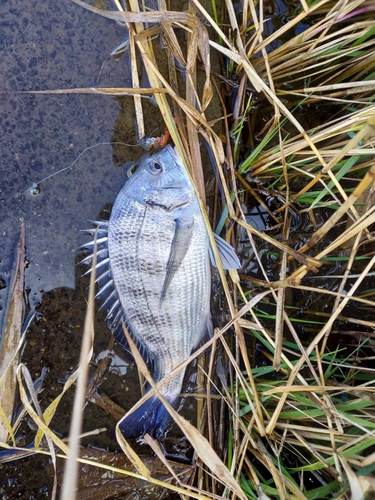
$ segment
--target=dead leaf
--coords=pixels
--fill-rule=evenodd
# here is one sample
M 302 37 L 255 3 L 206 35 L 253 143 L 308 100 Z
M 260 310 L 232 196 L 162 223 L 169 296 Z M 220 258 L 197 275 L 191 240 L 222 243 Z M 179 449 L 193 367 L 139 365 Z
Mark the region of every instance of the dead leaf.
M 8 311 L 2 343 L 0 357 L 0 441 L 5 442 L 11 437 L 14 445 L 15 443 L 11 422 L 16 391 L 16 370 L 19 358 L 19 352 L 22 342 L 20 337 L 22 325 L 23 311 L 24 268 L 25 256 L 25 224 L 22 222 L 20 238 L 18 245 L 16 262 L 12 286 L 11 288 Z

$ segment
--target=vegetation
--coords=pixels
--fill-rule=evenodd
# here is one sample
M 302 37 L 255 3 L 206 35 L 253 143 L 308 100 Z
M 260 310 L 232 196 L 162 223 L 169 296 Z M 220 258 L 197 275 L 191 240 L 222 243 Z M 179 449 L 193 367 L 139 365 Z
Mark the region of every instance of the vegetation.
M 116 11 L 100 10 L 79 0 L 72 1 L 103 16 L 129 25 L 129 42 L 116 52 L 131 51 L 133 89 L 75 89 L 118 95 L 133 95 L 139 138 L 145 137 L 141 94 L 153 94 L 171 137 L 192 176 L 205 214 L 214 247 L 211 226 L 236 246 L 244 264 L 239 272 L 218 271 L 231 320 L 216 330 L 208 365 L 200 366 L 206 377 L 206 397 L 200 396 L 202 417 L 198 431 L 172 410 L 174 418 L 195 448 L 198 466 L 190 484 L 164 484 L 169 489 L 190 498 L 227 498 L 360 499 L 375 491 L 374 465 L 375 425 L 374 345 L 374 222 L 375 68 L 373 0 L 320 0 L 295 2 L 292 6 L 281 3 L 244 0 L 238 12 L 231 1 L 206 3 L 191 0 L 186 11 L 180 12 L 161 0 L 157 11 L 143 8 L 143 3 L 131 0 L 127 11 L 115 0 Z M 120 445 L 134 463 L 139 475 L 158 485 L 158 481 L 117 432 Z M 230 386 L 217 383 L 214 355 L 223 348 L 230 374 Z M 52 414 L 51 407 L 43 419 L 35 413 L 37 424 L 63 452 L 68 449 L 47 427 Z M 215 184 L 202 166 L 203 141 L 215 165 Z M 216 393 L 226 402 L 220 406 L 222 427 L 216 429 L 214 417 Z M 151 88 L 139 90 L 139 61 L 147 72 Z M 221 111 L 214 116 L 210 103 L 220 101 Z M 149 379 L 148 371 L 135 351 L 141 372 Z M 166 53 L 169 63 L 168 72 L 161 65 Z M 163 39 L 162 59 L 156 38 Z M 64 498 L 73 498 L 67 484 Z M 89 346 L 81 359 L 88 359 Z M 198 357 L 203 348 L 190 357 Z M 88 315 L 87 336 L 91 321 Z

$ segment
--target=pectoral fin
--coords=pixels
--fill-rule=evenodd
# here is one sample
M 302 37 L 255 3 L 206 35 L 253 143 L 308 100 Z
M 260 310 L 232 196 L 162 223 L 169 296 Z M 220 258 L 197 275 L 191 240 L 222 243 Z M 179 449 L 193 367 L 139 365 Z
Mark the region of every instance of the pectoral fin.
M 190 244 L 192 238 L 193 224 L 193 220 L 185 222 L 177 218 L 175 221 L 175 231 L 171 246 L 167 267 L 166 274 L 160 298 L 160 304 L 166 296 L 166 294 L 174 275 L 180 266 Z
M 224 270 L 235 269 L 239 269 L 241 266 L 239 259 L 233 247 L 229 244 L 223 239 L 219 236 L 214 233 L 215 240 L 221 259 Z M 212 266 L 217 267 L 214 254 L 212 250 L 211 245 L 209 251 Z

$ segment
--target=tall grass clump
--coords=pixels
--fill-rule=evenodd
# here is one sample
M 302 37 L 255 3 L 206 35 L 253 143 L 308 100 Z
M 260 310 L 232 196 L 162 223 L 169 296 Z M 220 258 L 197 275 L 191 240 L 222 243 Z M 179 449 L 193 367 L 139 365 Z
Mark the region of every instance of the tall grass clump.
M 117 51 L 130 51 L 133 88 L 75 89 L 79 92 L 132 96 L 136 112 L 136 127 L 140 140 L 146 137 L 142 94 L 152 94 L 169 133 L 193 179 L 216 254 L 212 227 L 236 247 L 243 263 L 242 269 L 226 274 L 219 265 L 221 306 L 226 321 L 216 320 L 215 336 L 204 347 L 212 346 L 207 364 L 198 363 L 204 389 L 197 395 L 200 418 L 197 430 L 177 414 L 172 415 L 195 449 L 197 467 L 188 483 L 161 484 L 186 498 L 360 499 L 374 491 L 375 395 L 373 356 L 374 308 L 374 182 L 375 108 L 374 3 L 370 0 L 331 1 L 259 2 L 244 0 L 235 7 L 231 0 L 204 2 L 191 0 L 183 12 L 177 3 L 160 0 L 150 8 L 134 0 L 129 0 L 126 10 L 121 2 L 115 0 L 113 10 L 101 10 L 80 0 L 73 2 L 111 20 L 126 23 L 130 32 L 126 44 Z M 118 433 L 119 443 L 136 468 L 138 476 L 160 486 L 159 481 Z M 140 68 L 147 73 L 150 88 L 140 89 Z M 145 378 L 150 377 L 137 352 L 133 353 Z M 213 169 L 204 168 L 207 150 Z M 157 454 L 158 444 L 148 440 Z M 191 359 L 205 351 L 203 346 Z

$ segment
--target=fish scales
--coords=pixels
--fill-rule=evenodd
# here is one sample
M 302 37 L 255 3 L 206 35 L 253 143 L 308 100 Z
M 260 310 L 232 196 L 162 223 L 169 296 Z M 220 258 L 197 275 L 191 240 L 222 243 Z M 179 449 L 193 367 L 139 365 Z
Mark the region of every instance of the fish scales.
M 180 159 L 171 147 L 167 146 L 164 150 L 143 161 L 119 194 L 112 210 L 108 228 L 108 246 L 111 270 L 117 292 L 133 336 L 145 347 L 154 363 L 153 380 L 158 381 L 169 375 L 175 368 L 188 358 L 210 328 L 210 300 L 211 278 L 208 248 L 209 240 L 197 199 Z M 185 370 L 183 370 L 159 390 L 171 404 L 175 403 L 180 393 Z M 121 428 L 126 435 L 137 434 L 133 421 L 126 422 L 126 418 Z M 153 412 L 165 417 L 163 409 L 159 408 Z M 144 420 L 141 434 L 148 425 Z M 151 422 L 154 416 L 146 415 Z
M 156 155 L 144 157 L 135 172 L 125 184 L 117 197 L 112 210 L 109 222 L 97 222 L 100 241 L 97 268 L 104 268 L 97 280 L 99 287 L 98 297 L 102 299 L 108 311 L 107 317 L 113 333 L 123 347 L 128 348 L 122 327 L 124 320 L 143 357 L 152 369 L 154 382 L 159 382 L 185 361 L 198 346 L 206 334 L 212 334 L 212 323 L 210 309 L 211 276 L 210 262 L 215 265 L 210 249 L 208 234 L 195 192 L 179 156 L 171 146 L 167 146 Z M 140 436 L 147 432 L 159 438 L 164 432 L 169 420 L 169 414 L 159 399 L 155 396 L 145 401 L 139 408 L 121 420 L 119 426 L 125 438 Z M 175 405 L 181 391 L 185 369 L 181 369 L 179 373 L 159 389 L 170 404 Z M 224 268 L 238 268 L 240 263 L 232 247 L 219 237 L 215 237 Z M 94 248 L 93 242 L 85 246 Z M 84 260 L 89 263 L 91 256 Z
M 208 255 L 208 240 L 204 231 L 196 221 L 197 229 L 193 234 L 189 248 L 178 270 L 173 277 L 167 291 L 165 298 L 161 301 L 162 288 L 166 274 L 167 263 L 174 234 L 174 213 L 165 213 L 162 209 L 154 208 L 150 210 L 138 210 L 120 198 L 121 209 L 115 210 L 109 228 L 109 252 L 112 272 L 120 299 L 125 306 L 126 314 L 132 326 L 133 332 L 142 342 L 146 343 L 152 355 L 160 355 L 160 349 L 173 358 L 175 345 L 180 346 L 184 353 L 198 343 L 206 328 L 209 311 L 209 295 L 210 273 Z

